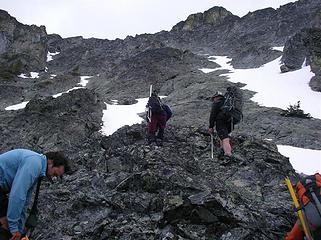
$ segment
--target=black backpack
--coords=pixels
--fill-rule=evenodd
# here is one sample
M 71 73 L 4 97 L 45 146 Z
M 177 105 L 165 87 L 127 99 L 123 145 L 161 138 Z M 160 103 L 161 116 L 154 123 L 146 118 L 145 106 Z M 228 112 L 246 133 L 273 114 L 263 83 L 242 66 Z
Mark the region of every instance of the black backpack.
M 224 101 L 221 107 L 221 111 L 232 118 L 233 124 L 237 124 L 238 123 L 242 120 L 243 116 L 242 112 L 243 104 L 243 94 L 241 90 L 237 87 L 235 86 L 230 86 L 232 87 L 228 87 L 226 92 L 224 96 Z
M 167 119 L 166 117 L 166 121 L 167 121 L 171 118 L 173 113 L 172 112 L 171 108 L 166 104 L 163 104 L 162 106 L 166 113 Z
M 148 106 L 151 110 L 152 114 L 158 115 L 164 113 L 163 105 L 160 99 L 158 98 L 160 97 L 154 96 L 153 95 L 149 98 L 147 106 L 148 104 Z

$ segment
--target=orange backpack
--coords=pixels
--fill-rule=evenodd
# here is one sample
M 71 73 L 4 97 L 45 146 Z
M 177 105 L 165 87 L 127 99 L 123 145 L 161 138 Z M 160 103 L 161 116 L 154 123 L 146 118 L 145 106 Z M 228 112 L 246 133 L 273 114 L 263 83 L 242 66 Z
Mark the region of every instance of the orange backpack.
M 311 193 L 311 191 L 313 191 L 321 203 L 321 176 L 318 172 L 314 175 L 308 176 L 304 178 L 296 184 L 296 188 L 298 195 L 298 197 L 303 205 L 307 205 L 310 201 L 314 202 Z

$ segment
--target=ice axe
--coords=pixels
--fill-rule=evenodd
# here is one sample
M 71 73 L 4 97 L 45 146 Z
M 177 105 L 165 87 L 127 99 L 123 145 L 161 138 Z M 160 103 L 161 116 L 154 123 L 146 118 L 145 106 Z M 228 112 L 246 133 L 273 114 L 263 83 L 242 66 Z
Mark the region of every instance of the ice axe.
M 211 159 L 215 158 L 214 157 L 214 140 L 213 133 L 210 134 L 211 138 Z

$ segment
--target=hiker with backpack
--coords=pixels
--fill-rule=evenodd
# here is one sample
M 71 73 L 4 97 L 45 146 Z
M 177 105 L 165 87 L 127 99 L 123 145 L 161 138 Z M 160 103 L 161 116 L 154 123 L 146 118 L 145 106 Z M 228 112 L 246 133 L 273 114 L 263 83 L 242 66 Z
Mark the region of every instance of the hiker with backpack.
M 44 154 L 40 154 L 30 150 L 24 149 L 16 149 L 0 154 L 0 240 L 10 239 L 13 240 L 20 239 L 23 232 L 26 220 L 27 210 L 35 186 L 38 182 L 37 191 L 39 191 L 40 183 L 39 179 L 46 176 L 50 179 L 54 177 L 62 176 L 65 172 L 69 171 L 69 166 L 68 161 L 61 153 L 55 152 L 51 152 Z
M 294 197 L 299 203 L 299 207 L 298 211 L 302 210 L 302 218 L 299 219 L 301 220 L 296 222 L 292 229 L 287 235 L 285 239 L 288 240 L 303 240 L 305 236 L 307 240 L 308 239 L 315 239 L 313 240 L 321 239 L 321 175 L 318 173 L 310 176 L 305 177 L 300 181 L 296 185 L 297 198 L 294 192 Z M 302 220 L 305 223 L 301 223 Z
M 166 129 L 161 127 L 160 124 L 157 124 L 157 130 L 156 139 L 160 140 L 159 145 L 162 145 L 163 144 L 164 136 L 164 130 Z M 166 114 L 165 128 L 166 126 L 167 126 L 167 122 L 172 116 L 172 111 L 168 104 L 162 103 L 162 107 Z
M 156 91 L 153 91 L 150 97 L 146 106 L 148 109 L 147 117 L 148 125 L 148 131 L 147 140 L 150 145 L 153 141 L 157 144 L 162 145 L 164 137 L 164 132 L 166 125 L 167 120 L 171 117 L 172 113 L 168 105 L 162 104 L 161 100 Z M 156 137 L 156 133 L 157 131 L 157 135 Z
M 239 123 L 242 117 L 242 112 L 243 100 L 242 93 L 240 89 L 234 86 L 227 88 L 227 92 L 223 95 L 221 92 L 217 91 L 211 99 L 213 101 L 209 121 L 209 132 L 212 136 L 216 130 L 220 143 L 220 148 L 218 154 L 218 158 L 227 164 L 232 160 L 232 149 L 229 136 L 233 129 L 235 124 Z

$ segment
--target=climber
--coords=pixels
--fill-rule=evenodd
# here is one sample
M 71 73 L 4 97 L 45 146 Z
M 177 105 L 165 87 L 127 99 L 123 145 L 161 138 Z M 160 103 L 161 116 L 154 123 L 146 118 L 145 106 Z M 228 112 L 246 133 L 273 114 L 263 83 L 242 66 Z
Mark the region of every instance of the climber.
M 27 210 L 32 194 L 34 188 L 39 178 L 46 176 L 50 179 L 54 177 L 62 176 L 66 172 L 70 171 L 68 161 L 60 152 L 51 152 L 44 154 L 40 154 L 30 150 L 24 149 L 16 149 L 4 153 L 0 155 L 0 239 L 9 239 L 13 240 L 20 239 L 25 225 Z

